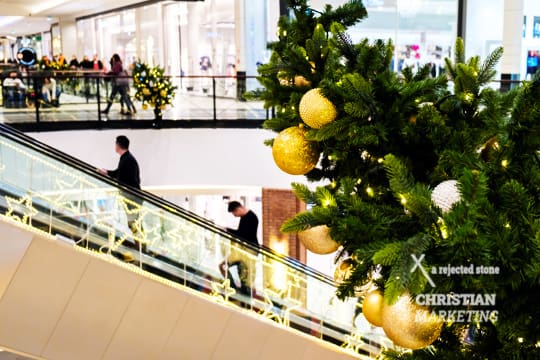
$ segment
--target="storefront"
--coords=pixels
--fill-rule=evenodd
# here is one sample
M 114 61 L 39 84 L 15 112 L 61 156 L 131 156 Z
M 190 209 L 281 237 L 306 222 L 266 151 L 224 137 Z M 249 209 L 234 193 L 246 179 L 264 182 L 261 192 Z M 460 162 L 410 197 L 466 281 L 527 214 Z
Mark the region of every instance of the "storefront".
M 208 76 L 234 75 L 235 70 L 243 65 L 243 71 L 255 72 L 255 66 L 247 66 L 241 61 L 265 49 L 268 38 L 266 28 L 258 21 L 257 25 L 261 29 L 252 31 L 244 26 L 245 13 L 251 11 L 250 18 L 267 19 L 267 1 L 259 1 L 263 5 L 253 9 L 250 1 L 242 2 L 231 0 L 209 0 L 202 2 L 161 2 L 149 5 L 127 9 L 96 16 L 81 18 L 77 20 L 79 54 L 90 56 L 95 53 L 105 59 L 114 53 L 118 53 L 130 62 L 136 59 L 152 64 L 164 66 L 167 72 L 172 75 Z M 243 45 L 249 42 L 247 54 L 243 54 Z M 258 61 L 265 61 L 262 56 Z
M 433 64 L 435 73 L 439 72 L 443 59 L 451 54 L 457 33 L 458 13 L 458 0 L 364 0 L 363 4 L 367 7 L 368 17 L 348 31 L 355 43 L 366 37 L 372 41 L 378 39 L 391 40 L 396 48 L 395 59 L 393 63 L 394 70 L 399 71 L 405 66 L 419 67 L 429 63 Z M 337 7 L 345 1 L 339 0 L 312 0 L 311 4 L 317 10 L 322 10 L 327 3 Z

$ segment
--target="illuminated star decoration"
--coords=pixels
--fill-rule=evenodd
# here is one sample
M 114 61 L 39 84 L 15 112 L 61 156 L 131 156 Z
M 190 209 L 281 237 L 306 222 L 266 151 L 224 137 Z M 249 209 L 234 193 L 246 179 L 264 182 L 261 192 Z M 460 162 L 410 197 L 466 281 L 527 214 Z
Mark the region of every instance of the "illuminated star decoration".
M 29 225 L 32 217 L 38 214 L 38 211 L 33 207 L 32 203 L 32 199 L 30 196 L 26 195 L 19 199 L 15 199 L 6 195 L 5 197 L 8 207 L 5 214 L 8 217 L 16 221 L 20 222 L 24 224 Z M 19 214 L 15 213 L 19 210 Z
M 283 312 L 281 317 L 275 313 L 275 319 L 280 323 L 288 327 L 290 323 L 290 313 L 301 306 L 301 301 L 295 299 L 292 295 L 293 285 L 289 282 L 286 288 L 277 292 L 273 290 L 269 289 L 264 290 L 265 301 L 268 309 L 268 302 L 272 303 L 272 309 L 274 301 L 270 298 L 281 299 L 281 304 L 285 310 Z M 266 313 L 265 317 L 272 314 L 266 311 L 266 308 L 263 313 Z
M 273 302 L 270 297 L 272 295 L 277 295 L 275 292 L 269 289 L 264 289 L 263 292 L 264 303 L 263 304 L 263 309 L 258 313 L 266 318 L 277 322 L 280 324 L 283 324 L 283 319 L 274 310 L 275 307 Z
M 365 344 L 360 333 L 354 329 L 353 329 L 350 335 L 346 335 L 344 344 L 342 346 L 344 349 L 354 351 L 352 352 L 358 353 L 361 347 Z
M 225 302 L 229 302 L 229 298 L 235 294 L 236 290 L 230 286 L 230 279 L 226 279 L 221 283 L 212 282 L 211 285 L 212 291 L 210 295 L 215 298 L 219 301 Z
M 301 306 L 301 302 L 293 297 L 291 293 L 292 291 L 293 286 L 289 283 L 287 289 L 283 298 L 283 303 L 286 308 L 284 312 L 283 319 L 283 324 L 287 326 L 289 326 L 290 318 L 290 313 L 294 310 L 295 310 Z

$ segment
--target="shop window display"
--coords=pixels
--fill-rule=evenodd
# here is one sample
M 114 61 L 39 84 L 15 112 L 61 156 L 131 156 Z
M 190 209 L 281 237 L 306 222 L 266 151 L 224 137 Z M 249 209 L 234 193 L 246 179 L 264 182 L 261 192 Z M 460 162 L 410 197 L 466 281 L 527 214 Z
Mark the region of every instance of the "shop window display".
M 431 64 L 433 75 L 439 75 L 443 69 L 442 58 L 451 55 L 453 45 L 457 32 L 457 16 L 458 0 L 367 0 L 362 2 L 368 11 L 368 19 L 350 28 L 350 34 L 353 40 L 358 41 L 366 37 L 372 41 L 379 39 L 385 40 L 389 39 L 395 44 L 395 55 L 392 66 L 395 71 L 400 71 L 406 66 L 416 69 L 427 64 Z M 335 7 L 347 2 L 342 0 L 315 0 L 310 3 L 317 11 L 322 11 L 327 3 Z

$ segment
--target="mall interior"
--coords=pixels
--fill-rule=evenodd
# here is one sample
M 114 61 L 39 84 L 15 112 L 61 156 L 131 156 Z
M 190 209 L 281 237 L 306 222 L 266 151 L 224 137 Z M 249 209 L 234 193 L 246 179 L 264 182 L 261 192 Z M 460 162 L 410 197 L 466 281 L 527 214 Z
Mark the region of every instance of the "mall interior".
M 338 242 L 329 249 L 310 251 L 310 243 L 330 237 L 323 231 L 306 235 L 281 231 L 283 223 L 297 214 L 309 210 L 313 204 L 298 199 L 290 184 L 308 182 L 304 177 L 284 172 L 276 165 L 267 140 L 276 136 L 264 122 L 273 119 L 280 109 L 264 103 L 259 71 L 273 59 L 270 44 L 285 36 L 277 21 L 294 17 L 287 0 L 91 0 L 2 0 L 0 6 L 0 360 L 31 359 L 61 360 L 76 359 L 376 359 L 387 349 L 405 349 L 363 313 L 357 296 L 339 298 L 336 287 L 351 274 L 346 251 Z M 368 16 L 347 29 L 351 42 L 392 40 L 391 72 L 419 71 L 428 63 L 433 77 L 444 76 L 444 59 L 456 56 L 456 38 L 463 38 L 465 56 L 486 58 L 501 45 L 505 50 L 487 87 L 502 93 L 522 86 L 533 79 L 540 61 L 540 2 L 536 0 L 362 0 Z M 126 136 L 140 169 L 140 191 L 99 173 L 95 169 L 116 169 L 120 135 Z M 234 232 L 241 220 L 230 211 L 230 204 L 236 201 L 258 217 L 255 246 Z M 310 0 L 310 14 L 323 14 L 328 3 L 337 8 L 348 0 Z M 115 74 L 114 53 L 122 59 L 123 69 Z M 156 94 L 150 92 L 154 82 L 161 84 Z

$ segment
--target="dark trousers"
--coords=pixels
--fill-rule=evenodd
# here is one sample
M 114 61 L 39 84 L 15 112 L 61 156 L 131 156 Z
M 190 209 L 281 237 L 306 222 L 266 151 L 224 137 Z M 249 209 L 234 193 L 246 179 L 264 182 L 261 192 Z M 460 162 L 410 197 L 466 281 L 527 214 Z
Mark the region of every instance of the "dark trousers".
M 120 95 L 120 99 L 121 107 L 125 104 L 129 112 L 130 111 L 135 112 L 135 108 L 128 93 L 128 86 L 119 84 L 114 84 L 110 95 L 106 109 L 103 111 L 107 112 L 109 111 L 116 96 L 118 94 Z

